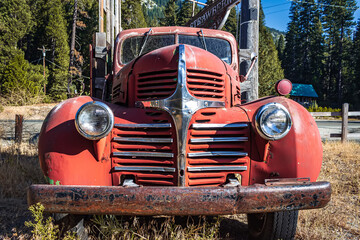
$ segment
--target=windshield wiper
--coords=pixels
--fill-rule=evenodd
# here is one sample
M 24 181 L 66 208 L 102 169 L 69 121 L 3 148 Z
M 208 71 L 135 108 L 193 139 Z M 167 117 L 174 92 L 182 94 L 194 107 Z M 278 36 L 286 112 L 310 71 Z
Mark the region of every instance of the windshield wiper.
M 152 30 L 152 28 L 150 28 L 150 29 L 146 34 L 146 38 L 138 55 L 139 57 L 141 55 L 145 47 L 150 34 Z
M 201 31 L 202 37 L 204 48 L 207 52 L 207 48 L 206 43 L 204 36 L 202 28 L 200 31 Z

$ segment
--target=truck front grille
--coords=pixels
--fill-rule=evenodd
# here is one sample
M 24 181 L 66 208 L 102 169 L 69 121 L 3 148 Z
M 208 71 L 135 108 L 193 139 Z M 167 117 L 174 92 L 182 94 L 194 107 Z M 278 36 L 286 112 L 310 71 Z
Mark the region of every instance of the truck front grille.
M 224 100 L 225 92 L 225 83 L 223 74 L 207 71 L 195 69 L 187 69 L 187 85 L 190 93 L 194 96 L 201 99 L 221 101 Z
M 176 88 L 177 81 L 177 70 L 163 70 L 165 71 L 160 71 L 143 73 L 139 74 L 136 79 L 136 101 L 162 99 L 167 98 L 173 94 Z
M 137 184 L 146 185 L 166 185 L 173 186 L 177 184 L 176 161 L 176 137 L 171 123 L 146 123 L 142 124 L 115 124 L 114 132 L 112 142 L 112 149 L 113 147 L 112 157 L 114 166 L 113 171 L 120 173 L 123 177 L 134 177 Z
M 235 122 L 235 123 L 226 124 L 216 123 L 195 123 L 190 126 L 190 137 L 188 145 L 187 162 L 188 186 L 215 186 L 225 184 L 229 175 L 241 174 L 249 169 L 248 145 L 247 147 L 249 135 L 248 123 Z

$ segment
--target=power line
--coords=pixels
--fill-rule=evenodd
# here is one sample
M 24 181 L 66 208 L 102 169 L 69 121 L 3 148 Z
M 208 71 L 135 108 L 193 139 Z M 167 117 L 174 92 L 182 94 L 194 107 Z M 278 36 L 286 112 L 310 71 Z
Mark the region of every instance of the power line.
M 49 60 L 47 59 L 45 59 L 46 61 L 54 65 L 63 70 L 68 71 L 68 69 L 66 69 Z M 91 78 L 83 75 L 80 76 L 84 78 L 90 79 Z
M 283 10 L 274 11 L 266 14 L 266 16 L 276 13 L 287 11 L 289 11 L 289 9 L 281 9 Z
M 292 2 L 287 2 L 279 4 L 278 4 L 265 7 L 263 7 L 263 9 L 267 9 L 279 6 L 285 5 L 290 3 Z
M 337 5 L 328 4 L 318 3 L 313 3 L 305 1 L 292 0 L 288 0 L 286 1 L 293 2 L 302 4 L 315 5 L 324 7 L 328 7 L 341 8 L 351 10 L 356 10 L 359 8 L 357 7 L 349 7 Z

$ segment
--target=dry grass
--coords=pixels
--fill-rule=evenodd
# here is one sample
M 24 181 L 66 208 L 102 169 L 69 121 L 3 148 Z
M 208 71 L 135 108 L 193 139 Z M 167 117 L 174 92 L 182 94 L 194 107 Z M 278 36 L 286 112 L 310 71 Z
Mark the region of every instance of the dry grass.
M 332 185 L 332 198 L 329 204 L 324 209 L 300 211 L 296 239 L 360 239 L 360 200 L 359 196 L 360 178 L 360 143 L 350 142 L 344 144 L 337 142 L 327 142 L 323 144 L 324 152 L 323 166 L 318 181 L 330 181 Z
M 24 106 L 14 106 L 10 105 L 8 106 L 4 106 L 0 115 L 0 120 L 13 120 L 15 119 L 15 115 L 18 114 L 23 115 L 25 120 L 31 120 L 35 119 L 37 120 L 44 119 L 52 108 L 57 104 L 55 103 L 44 103 L 40 104 Z
M 23 143 L 19 145 L 17 143 L 7 147 L 0 146 L 0 199 L 9 198 L 20 198 L 24 199 L 26 196 L 26 191 L 27 187 L 34 183 L 43 183 L 44 179 L 39 165 L 37 153 L 37 147 L 33 145 Z
M 324 150 L 324 158 L 322 170 L 318 180 L 330 181 L 333 189 L 332 199 L 328 206 L 322 209 L 300 211 L 296 239 L 360 239 L 360 201 L 359 197 L 360 177 L 360 144 L 352 142 L 344 144 L 337 142 L 328 142 L 323 144 Z M 247 239 L 247 230 L 246 215 L 209 218 L 140 217 L 125 217 L 103 216 L 90 217 L 86 224 L 90 233 L 91 239 L 195 239 Z M 25 144 L 0 149 L 0 204 L 3 199 L 21 199 L 25 207 L 25 188 L 32 183 L 42 183 L 44 180 L 38 163 L 36 147 Z M 18 227 L 14 234 L 19 236 L 27 230 L 22 230 Z M 12 218 L 14 214 L 10 212 L 8 218 Z M 6 219 L 0 215 L 0 222 Z M 18 203 L 11 200 L 14 206 Z M 2 234 L 0 231 L 0 240 Z

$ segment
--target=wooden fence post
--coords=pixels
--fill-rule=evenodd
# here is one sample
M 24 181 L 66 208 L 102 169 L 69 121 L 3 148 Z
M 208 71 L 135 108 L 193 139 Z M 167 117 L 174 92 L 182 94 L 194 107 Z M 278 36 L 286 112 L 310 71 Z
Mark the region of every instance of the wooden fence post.
M 15 142 L 17 143 L 21 143 L 22 139 L 23 127 L 23 115 L 16 115 L 15 118 Z
M 348 115 L 349 105 L 348 103 L 344 103 L 342 109 L 342 126 L 341 137 L 341 141 L 343 142 L 347 141 L 348 129 Z

